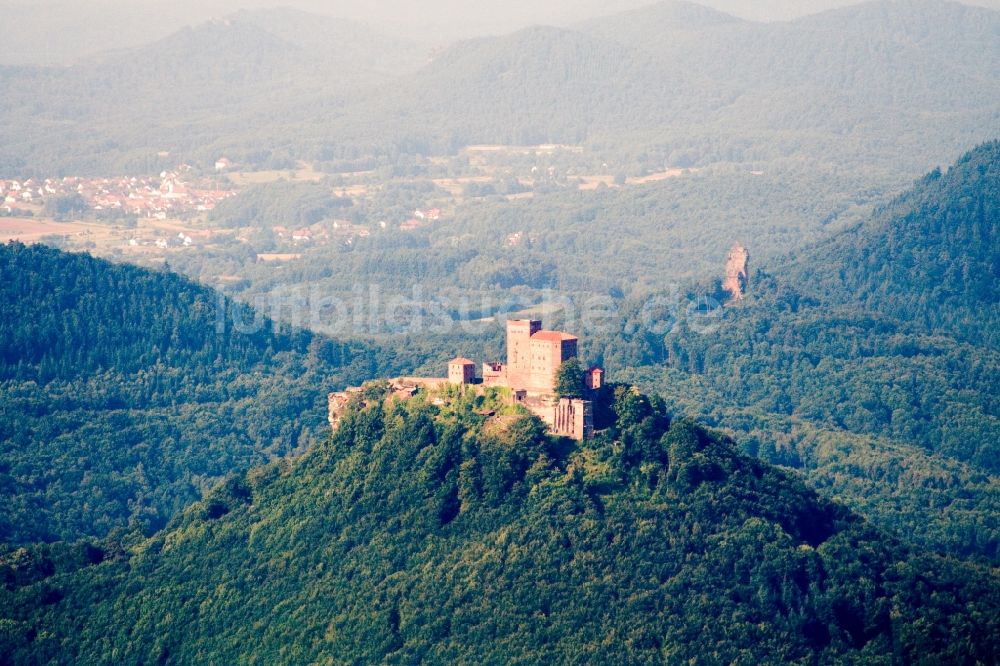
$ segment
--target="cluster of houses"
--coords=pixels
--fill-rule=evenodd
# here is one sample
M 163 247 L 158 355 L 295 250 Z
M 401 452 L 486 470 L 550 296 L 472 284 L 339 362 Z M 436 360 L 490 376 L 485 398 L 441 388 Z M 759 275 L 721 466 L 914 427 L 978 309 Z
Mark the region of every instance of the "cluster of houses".
M 505 246 L 509 248 L 517 247 L 523 245 L 532 246 L 537 240 L 537 234 L 527 234 L 521 231 L 519 231 L 507 235 L 504 242 Z
M 18 214 L 24 210 L 18 207 L 27 205 L 40 204 L 45 196 L 55 194 L 56 190 L 52 181 L 38 181 L 34 179 L 28 179 L 23 181 L 15 180 L 6 180 L 0 179 L 0 209 L 6 214 Z
M 320 222 L 304 227 L 294 228 L 278 225 L 271 228 L 276 237 L 283 241 L 292 243 L 296 245 L 313 243 L 320 244 L 325 244 L 337 239 L 348 245 L 352 243 L 354 237 L 368 237 L 372 233 L 367 228 L 343 219 L 335 219 L 331 221 Z
M 436 222 L 441 219 L 441 210 L 437 208 L 423 210 L 419 209 L 414 211 L 412 217 L 402 223 L 399 228 L 403 231 L 412 231 L 421 227 L 426 224 Z
M 109 178 L 74 177 L 16 180 L 0 180 L 0 197 L 5 205 L 44 204 L 47 198 L 79 195 L 88 209 L 96 211 L 119 211 L 123 214 L 162 219 L 184 213 L 208 211 L 214 209 L 219 202 L 236 194 L 235 190 L 222 188 L 208 179 L 189 180 L 191 168 L 184 165 L 173 171 L 165 171 L 154 177 L 125 176 Z
M 77 176 L 40 179 L 0 179 L 0 215 L 36 215 L 49 199 L 61 197 L 79 197 L 75 208 L 83 207 L 96 213 L 165 220 L 213 210 L 222 201 L 238 194 L 237 190 L 228 188 L 223 177 L 198 175 L 189 165 L 182 165 L 173 170 L 161 172 L 158 176 L 84 177 Z M 333 242 L 351 246 L 358 240 L 372 235 L 371 228 L 343 219 L 333 219 L 306 226 L 296 227 L 279 225 L 271 227 L 276 239 L 283 244 L 299 246 L 312 244 L 323 245 Z M 161 249 L 196 245 L 207 240 L 181 232 L 177 237 L 169 236 L 153 239 L 130 238 L 126 241 L 129 246 L 154 246 Z M 410 217 L 398 225 L 399 231 L 408 232 L 437 223 L 442 219 L 442 209 L 430 207 L 413 210 Z M 220 158 L 215 165 L 216 172 L 225 172 L 235 167 L 227 158 Z M 391 222 L 379 221 L 378 229 L 387 230 L 395 226 Z
M 352 245 L 355 238 L 364 238 L 370 236 L 371 232 L 367 227 L 355 224 L 348 220 L 342 219 L 333 219 L 304 227 L 294 228 L 279 225 L 271 228 L 276 237 L 280 240 L 298 245 L 307 244 L 325 244 L 335 240 L 342 242 L 346 245 Z M 403 231 L 411 231 L 423 226 L 440 220 L 442 213 L 437 207 L 424 210 L 418 209 L 413 212 L 413 217 L 402 223 L 399 228 Z M 387 221 L 382 221 L 378 223 L 379 229 L 385 230 L 389 227 Z
M 185 248 L 200 244 L 204 244 L 211 241 L 213 237 L 213 233 L 209 230 L 195 231 L 197 230 L 188 230 L 187 232 L 181 231 L 173 236 L 160 237 L 153 239 L 143 239 L 136 237 L 129 238 L 126 244 L 130 247 L 154 247 L 158 249 Z

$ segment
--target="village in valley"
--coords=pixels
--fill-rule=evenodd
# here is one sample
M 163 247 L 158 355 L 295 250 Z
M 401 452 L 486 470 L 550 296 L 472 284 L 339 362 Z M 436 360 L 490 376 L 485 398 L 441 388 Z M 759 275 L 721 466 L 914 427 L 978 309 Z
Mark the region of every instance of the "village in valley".
M 51 243 L 84 249 L 137 248 L 143 247 L 161 250 L 188 247 L 208 241 L 213 235 L 209 229 L 199 229 L 186 222 L 215 209 L 219 203 L 237 195 L 237 190 L 224 178 L 199 175 L 188 165 L 181 165 L 175 169 L 151 176 L 83 177 L 0 179 L 0 239 Z
M 587 190 L 631 186 L 687 175 L 694 170 L 670 169 L 633 178 L 615 177 L 596 156 L 585 154 L 580 146 L 543 145 L 539 146 L 470 146 L 451 158 L 420 158 L 411 175 L 395 174 L 388 179 L 402 188 L 412 185 L 427 193 L 407 209 L 385 204 L 386 174 L 379 168 L 362 171 L 325 172 L 303 162 L 288 170 L 259 170 L 221 156 L 205 166 L 182 164 L 159 173 L 106 176 L 23 177 L 0 173 L 0 241 L 43 242 L 68 249 L 85 250 L 104 256 L 119 256 L 145 264 L 165 260 L 171 253 L 250 245 L 258 249 L 258 261 L 295 261 L 308 247 L 335 244 L 347 247 L 376 233 L 408 233 L 447 223 L 459 205 L 470 200 L 499 196 L 510 200 L 530 198 L 538 191 L 560 189 Z M 269 219 L 265 229 L 219 224 L 214 212 L 224 203 L 254 189 L 283 183 L 325 186 L 330 197 L 365 207 L 364 216 L 326 215 L 317 220 Z M 532 244 L 533 236 L 523 232 L 510 232 L 502 243 L 508 248 Z
M 104 253 L 137 255 L 207 246 L 222 246 L 249 241 L 248 235 L 237 229 L 212 226 L 209 215 L 222 202 L 237 196 L 245 188 L 224 175 L 232 163 L 221 158 L 215 165 L 217 174 L 201 175 L 187 164 L 154 176 L 85 177 L 0 179 L 0 241 L 44 242 L 65 247 L 93 250 Z M 278 219 L 270 228 L 278 244 L 293 251 L 310 245 L 337 242 L 348 245 L 371 234 L 369 227 L 344 219 L 330 219 L 303 226 L 292 226 Z M 413 210 L 410 216 L 392 226 L 406 232 L 440 221 L 442 213 L 439 207 Z M 261 253 L 260 260 L 294 259 L 299 255 L 294 252 Z M 385 230 L 388 222 L 381 221 L 374 227 Z
M 518 202 L 537 198 L 546 202 L 563 195 L 602 197 L 600 189 L 645 189 L 654 181 L 689 177 L 695 170 L 672 170 L 625 178 L 599 156 L 572 146 L 537 146 L 471 146 L 452 156 L 400 156 L 395 167 L 366 163 L 298 163 L 273 169 L 223 157 L 164 169 L 156 175 L 19 177 L 0 174 L 0 242 L 42 243 L 57 248 L 155 268 L 167 266 L 280 318 L 299 323 L 307 316 L 311 327 L 331 335 L 349 330 L 369 336 L 398 336 L 425 325 L 451 325 L 456 321 L 485 322 L 501 311 L 530 316 L 562 308 L 544 293 L 556 285 L 557 273 L 552 263 L 542 260 L 545 218 L 514 220 L 502 230 L 481 222 L 509 202 L 530 212 L 531 203 Z M 432 255 L 455 268 L 445 279 L 428 279 L 421 267 Z M 587 298 L 591 292 L 565 292 L 565 298 Z
M 34 207 L 55 200 L 62 200 L 75 207 L 65 211 L 81 213 L 88 211 L 97 213 L 99 217 L 152 217 L 163 219 L 212 211 L 221 201 L 236 195 L 236 190 L 225 180 L 194 175 L 192 166 L 182 165 L 175 170 L 162 172 L 157 176 L 86 177 L 72 176 L 60 178 L 0 180 L 0 196 L 3 200 L 2 211 L 11 217 L 18 211 L 34 211 Z M 59 213 L 64 211 L 43 209 L 43 212 Z

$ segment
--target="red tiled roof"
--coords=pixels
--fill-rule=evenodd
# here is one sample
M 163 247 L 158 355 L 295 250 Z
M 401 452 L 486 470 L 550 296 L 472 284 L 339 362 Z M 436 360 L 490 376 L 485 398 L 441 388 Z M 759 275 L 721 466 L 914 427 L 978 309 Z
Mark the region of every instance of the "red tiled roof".
M 539 340 L 555 342 L 574 340 L 578 340 L 577 336 L 572 335 L 564 332 L 554 331 L 539 331 L 530 337 L 533 340 Z
M 449 365 L 455 364 L 468 365 L 476 365 L 473 361 L 463 357 L 457 357 L 449 362 Z

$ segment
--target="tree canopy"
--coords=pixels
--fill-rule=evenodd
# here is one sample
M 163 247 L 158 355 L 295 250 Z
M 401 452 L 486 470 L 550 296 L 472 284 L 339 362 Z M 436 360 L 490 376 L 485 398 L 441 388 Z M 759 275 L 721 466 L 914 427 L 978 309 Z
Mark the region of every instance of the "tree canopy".
M 655 663 L 710 659 L 714 662 L 988 663 L 1000 648 L 1000 584 L 988 569 L 921 554 L 887 537 L 841 506 L 819 498 L 793 476 L 736 452 L 730 441 L 686 419 L 668 419 L 661 402 L 624 389 L 641 407 L 593 440 L 571 448 L 546 436 L 537 418 L 527 415 L 485 417 L 474 401 L 454 396 L 439 407 L 423 397 L 351 407 L 334 436 L 293 463 L 281 462 L 235 476 L 152 538 L 128 544 L 104 543 L 97 551 L 60 546 L 5 551 L 0 557 L 5 583 L 0 589 L 0 651 L 18 663 L 202 661 L 337 662 L 427 661 L 528 662 L 585 661 Z
M 562 362 L 556 372 L 555 385 L 555 393 L 561 397 L 567 397 L 578 398 L 583 396 L 585 391 L 584 378 L 584 371 L 580 364 L 578 359 L 574 357 Z
M 282 327 L 211 290 L 170 272 L 147 270 L 45 248 L 0 244 L 0 496 L 6 508 L 0 517 L 0 542 L 21 543 L 106 535 L 114 530 L 131 529 L 151 533 L 226 475 L 305 448 L 325 431 L 325 395 L 331 390 L 392 368 L 391 356 L 380 357 L 363 344 L 348 344 L 288 327 Z

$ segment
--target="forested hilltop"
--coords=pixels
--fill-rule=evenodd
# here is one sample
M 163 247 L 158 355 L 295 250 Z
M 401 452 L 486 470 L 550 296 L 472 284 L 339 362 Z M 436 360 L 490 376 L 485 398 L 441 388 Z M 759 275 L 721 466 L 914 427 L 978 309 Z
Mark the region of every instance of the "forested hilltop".
M 205 501 L 192 506 L 156 536 L 125 550 L 37 547 L 4 556 L 0 652 L 11 663 L 305 663 L 453 661 L 540 663 L 567 661 L 650 663 L 991 663 L 1000 649 L 1000 582 L 991 570 L 923 554 L 897 544 L 837 504 L 822 500 L 791 476 L 735 451 L 730 441 L 683 419 L 671 422 L 661 401 L 618 386 L 612 403 L 615 425 L 579 447 L 545 436 L 539 421 L 528 415 L 491 416 L 490 399 L 452 392 L 437 406 L 424 396 L 383 403 L 374 385 L 346 415 L 335 435 L 293 463 L 278 463 L 232 478 Z
M 593 341 L 592 356 L 663 394 L 676 412 L 688 413 L 731 431 L 746 449 L 768 461 L 804 470 L 812 486 L 839 498 L 883 526 L 934 547 L 965 556 L 1000 558 L 1000 399 L 1000 356 L 996 347 L 1000 285 L 1000 143 L 992 142 L 973 150 L 944 173 L 936 170 L 860 226 L 753 274 L 745 301 L 731 304 L 696 325 L 684 321 L 664 335 L 641 329 L 640 306 L 626 306 L 621 328 Z M 715 285 L 700 292 L 723 300 Z
M 0 244 L 0 503 L 0 542 L 23 542 L 107 535 L 112 530 L 152 531 L 227 475 L 307 447 L 325 428 L 323 402 L 329 387 L 359 381 L 379 372 L 387 360 L 361 344 L 346 345 L 308 332 L 280 327 L 256 313 L 178 275 L 166 271 L 156 272 L 45 248 Z
M 353 23 L 284 8 L 244 11 L 175 32 L 154 43 L 62 67 L 0 65 L 0 236 L 46 245 L 0 244 L 0 664 L 458 663 L 877 664 L 998 664 L 1000 648 L 1000 12 L 942 0 L 874 0 L 787 22 L 759 23 L 669 0 L 578 24 L 524 28 L 430 48 L 427 35 L 405 26 L 417 44 Z M 453 357 L 503 360 L 505 319 L 529 317 L 578 337 L 579 360 L 560 369 L 557 393 L 579 395 L 582 369 L 603 367 L 605 385 L 591 391 L 595 437 L 578 442 L 553 436 L 504 389 L 429 381 L 402 397 L 377 378 L 442 375 Z M 723 289 L 726 253 L 737 242 L 750 250 L 744 292 Z
M 787 277 L 801 293 L 832 305 L 859 307 L 911 324 L 928 333 L 941 334 L 996 350 L 1000 348 L 1000 141 L 988 142 L 967 153 L 943 174 L 939 168 L 929 173 L 911 190 L 876 212 L 872 219 L 795 257 Z

